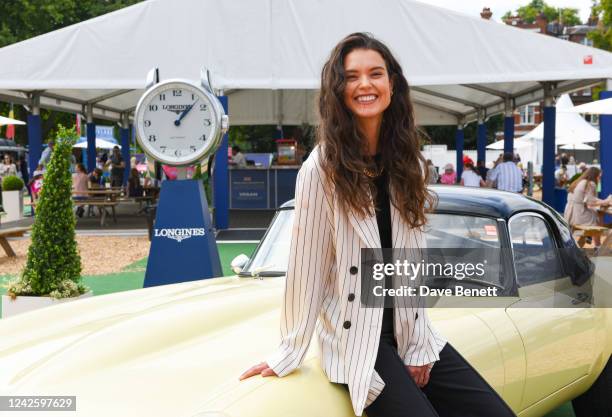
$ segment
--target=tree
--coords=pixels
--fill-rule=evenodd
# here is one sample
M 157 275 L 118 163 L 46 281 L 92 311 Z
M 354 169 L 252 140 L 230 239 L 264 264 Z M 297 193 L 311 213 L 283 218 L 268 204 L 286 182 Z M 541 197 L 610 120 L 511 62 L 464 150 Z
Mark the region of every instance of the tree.
M 75 237 L 75 227 L 76 221 L 72 207 L 72 181 L 69 168 L 72 147 L 78 138 L 74 129 L 67 129 L 60 125 L 52 155 L 45 174 L 39 201 L 36 208 L 37 213 L 32 232 L 32 243 L 29 248 L 26 266 L 20 277 L 9 283 L 8 294 L 14 297 L 19 295 L 50 296 L 56 298 L 65 298 L 79 296 L 87 290 L 80 281 L 81 264 Z
M 611 27 L 612 19 L 612 0 L 601 0 L 598 2 L 593 2 L 592 15 L 599 16 L 599 24 L 596 30 L 588 34 L 588 38 L 593 40 L 593 45 L 598 48 L 610 51 L 612 51 L 612 31 Z
M 532 0 L 529 4 L 519 7 L 516 11 L 516 15 L 518 16 L 524 21 L 528 23 L 534 23 L 538 15 L 543 14 L 549 22 L 559 20 L 563 24 L 567 26 L 573 26 L 581 23 L 578 9 L 574 8 L 556 8 L 547 4 L 544 0 Z M 510 18 L 513 12 L 509 11 L 502 17 L 503 20 Z
M 71 25 L 104 14 L 135 4 L 144 0 L 1 0 L 2 10 L 0 14 L 0 47 L 2 47 Z M 54 137 L 56 133 L 55 126 L 60 123 L 67 127 L 75 123 L 74 114 L 41 109 L 42 133 L 43 141 L 48 138 Z M 24 126 L 16 129 L 16 143 L 27 144 L 27 130 Z M 26 120 L 27 112 L 22 106 L 15 106 L 15 119 Z M 6 103 L 0 103 L 0 114 L 8 114 L 10 104 Z M 11 63 L 2 63 L 7 66 Z

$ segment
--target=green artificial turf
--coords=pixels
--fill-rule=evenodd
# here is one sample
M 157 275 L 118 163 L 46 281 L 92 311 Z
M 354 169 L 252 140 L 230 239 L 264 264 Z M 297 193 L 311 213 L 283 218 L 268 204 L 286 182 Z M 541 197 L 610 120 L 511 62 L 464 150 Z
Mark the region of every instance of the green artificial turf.
M 144 258 L 128 266 L 118 273 L 90 276 L 84 276 L 83 280 L 86 285 L 93 290 L 94 295 L 99 295 L 134 289 L 142 288 L 146 268 L 147 258 Z M 218 243 L 221 262 L 224 276 L 233 275 L 229 265 L 232 259 L 236 256 L 242 253 L 250 256 L 256 247 L 256 243 Z M 568 402 L 552 412 L 544 417 L 575 417 L 570 403 Z M 0 275 L 0 294 L 4 294 L 6 289 L 1 285 L 13 277 L 5 275 Z
M 82 277 L 84 284 L 90 288 L 95 295 L 100 295 L 135 289 L 142 288 L 146 269 L 147 258 L 143 258 L 124 268 L 121 272 L 102 275 L 90 275 Z M 236 256 L 242 253 L 250 256 L 257 245 L 256 243 L 218 243 L 220 259 L 224 276 L 234 275 L 230 267 L 231 260 Z M 9 275 L 0 275 L 0 294 L 6 294 L 6 289 L 3 284 L 13 277 Z

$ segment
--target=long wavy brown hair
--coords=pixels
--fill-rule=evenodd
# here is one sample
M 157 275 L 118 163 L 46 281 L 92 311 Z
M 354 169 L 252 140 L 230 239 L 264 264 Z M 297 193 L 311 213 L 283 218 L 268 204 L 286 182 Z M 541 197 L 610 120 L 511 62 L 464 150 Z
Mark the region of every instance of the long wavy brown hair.
M 599 180 L 599 175 L 601 174 L 601 170 L 596 167 L 590 167 L 576 179 L 572 182 L 568 189 L 568 192 L 573 192 L 577 186 L 582 180 L 586 180 L 589 182 L 593 182 L 597 184 Z
M 371 168 L 371 158 L 368 158 L 368 142 L 359 130 L 355 116 L 344 103 L 345 78 L 344 65 L 345 57 L 354 49 L 365 49 L 377 51 L 384 60 L 394 92 L 390 104 L 384 112 L 379 141 L 383 166 L 389 178 L 391 203 L 397 208 L 405 222 L 411 227 L 422 227 L 426 222 L 426 208 L 432 209 L 436 201 L 435 195 L 427 190 L 428 171 L 425 167 L 425 160 L 420 151 L 420 134 L 416 127 L 413 106 L 410 97 L 410 89 L 401 67 L 388 48 L 381 42 L 368 33 L 354 33 L 344 38 L 333 50 L 322 70 L 321 85 L 318 106 L 320 121 L 316 142 L 322 146 L 322 167 L 343 209 L 354 212 L 361 216 L 373 215 L 373 203 L 376 199 L 376 189 L 371 178 L 364 174 L 364 168 Z

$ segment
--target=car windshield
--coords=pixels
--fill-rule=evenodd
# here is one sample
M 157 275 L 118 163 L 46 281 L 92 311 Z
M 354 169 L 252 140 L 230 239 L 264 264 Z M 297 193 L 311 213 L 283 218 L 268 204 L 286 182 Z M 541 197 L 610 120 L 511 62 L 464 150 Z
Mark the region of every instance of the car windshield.
M 494 219 L 466 215 L 434 213 L 428 215 L 428 224 L 426 228 L 427 246 L 433 248 L 472 248 L 477 257 L 479 249 L 500 249 L 500 236 L 497 223 Z M 240 275 L 245 276 L 257 275 L 262 276 L 283 276 L 287 271 L 294 214 L 294 209 L 281 209 L 276 214 L 267 232 L 249 261 Z M 494 282 L 501 282 L 501 275 L 500 263 L 497 263 L 497 267 L 493 267 L 493 276 L 489 276 L 488 280 Z
M 282 209 L 277 212 L 270 225 L 264 237 L 258 246 L 252 257 L 243 270 L 239 275 L 280 276 L 285 275 L 288 267 L 289 253 L 292 227 L 294 215 L 294 210 L 292 209 Z

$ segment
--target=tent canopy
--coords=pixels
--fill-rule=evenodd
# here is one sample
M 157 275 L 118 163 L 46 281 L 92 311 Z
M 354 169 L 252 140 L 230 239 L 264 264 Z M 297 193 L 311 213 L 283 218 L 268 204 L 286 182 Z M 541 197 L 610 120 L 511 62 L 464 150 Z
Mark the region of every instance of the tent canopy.
M 556 104 L 560 112 L 556 115 L 555 132 L 555 141 L 556 145 L 576 143 L 588 143 L 600 141 L 600 131 L 594 127 L 578 114 L 566 111 L 574 107 L 569 95 L 565 94 L 560 97 Z M 535 129 L 520 137 L 518 141 L 543 140 L 544 136 L 544 123 L 540 123 Z
M 388 45 L 400 61 L 410 84 L 418 123 L 422 125 L 464 123 L 503 112 L 505 103 L 515 107 L 543 99 L 542 81 L 555 81 L 554 94 L 585 88 L 612 77 L 612 54 L 607 52 L 410 0 L 389 0 L 373 8 L 370 0 L 352 0 L 349 8 L 344 0 L 240 0 L 228 1 L 206 0 L 151 0 L 0 49 L 0 62 L 11 63 L 0 67 L 0 99 L 28 105 L 38 96 L 42 107 L 82 113 L 87 105 L 93 106 L 94 117 L 118 121 L 122 113 L 131 116 L 144 87 L 146 74 L 152 67 L 159 67 L 162 79 L 176 78 L 197 79 L 203 66 L 213 71 L 213 85 L 229 96 L 231 124 L 295 124 L 316 122 L 314 99 L 320 80 L 321 67 L 335 44 L 350 32 L 369 31 Z M 443 28 L 443 32 L 433 32 L 431 28 Z
M 600 131 L 587 122 L 580 116 L 572 111 L 580 106 L 574 107 L 569 95 L 564 94 L 557 100 L 556 105 L 558 111 L 556 117 L 555 129 L 556 137 L 555 144 L 557 145 L 590 143 L 600 141 Z M 536 128 L 514 141 L 514 148 L 519 148 L 529 146 L 536 140 L 542 141 L 544 133 L 544 124 L 540 123 Z M 487 149 L 492 149 L 497 150 L 504 149 L 504 140 L 502 139 L 487 146 Z
M 95 140 L 95 149 L 112 149 L 116 146 L 121 148 L 121 145 L 117 144 L 116 141 L 114 143 L 108 140 L 108 138 L 101 138 L 97 137 Z M 81 138 L 73 147 L 75 148 L 86 149 L 88 145 L 87 138 Z
M 17 120 L 12 118 L 1 116 L 0 117 L 0 126 L 9 125 L 25 125 L 26 123 L 22 121 Z
M 563 110 L 564 111 L 576 113 L 597 114 L 602 115 L 600 114 L 608 115 L 612 114 L 612 98 L 605 99 L 599 100 L 573 107 L 572 108 Z

